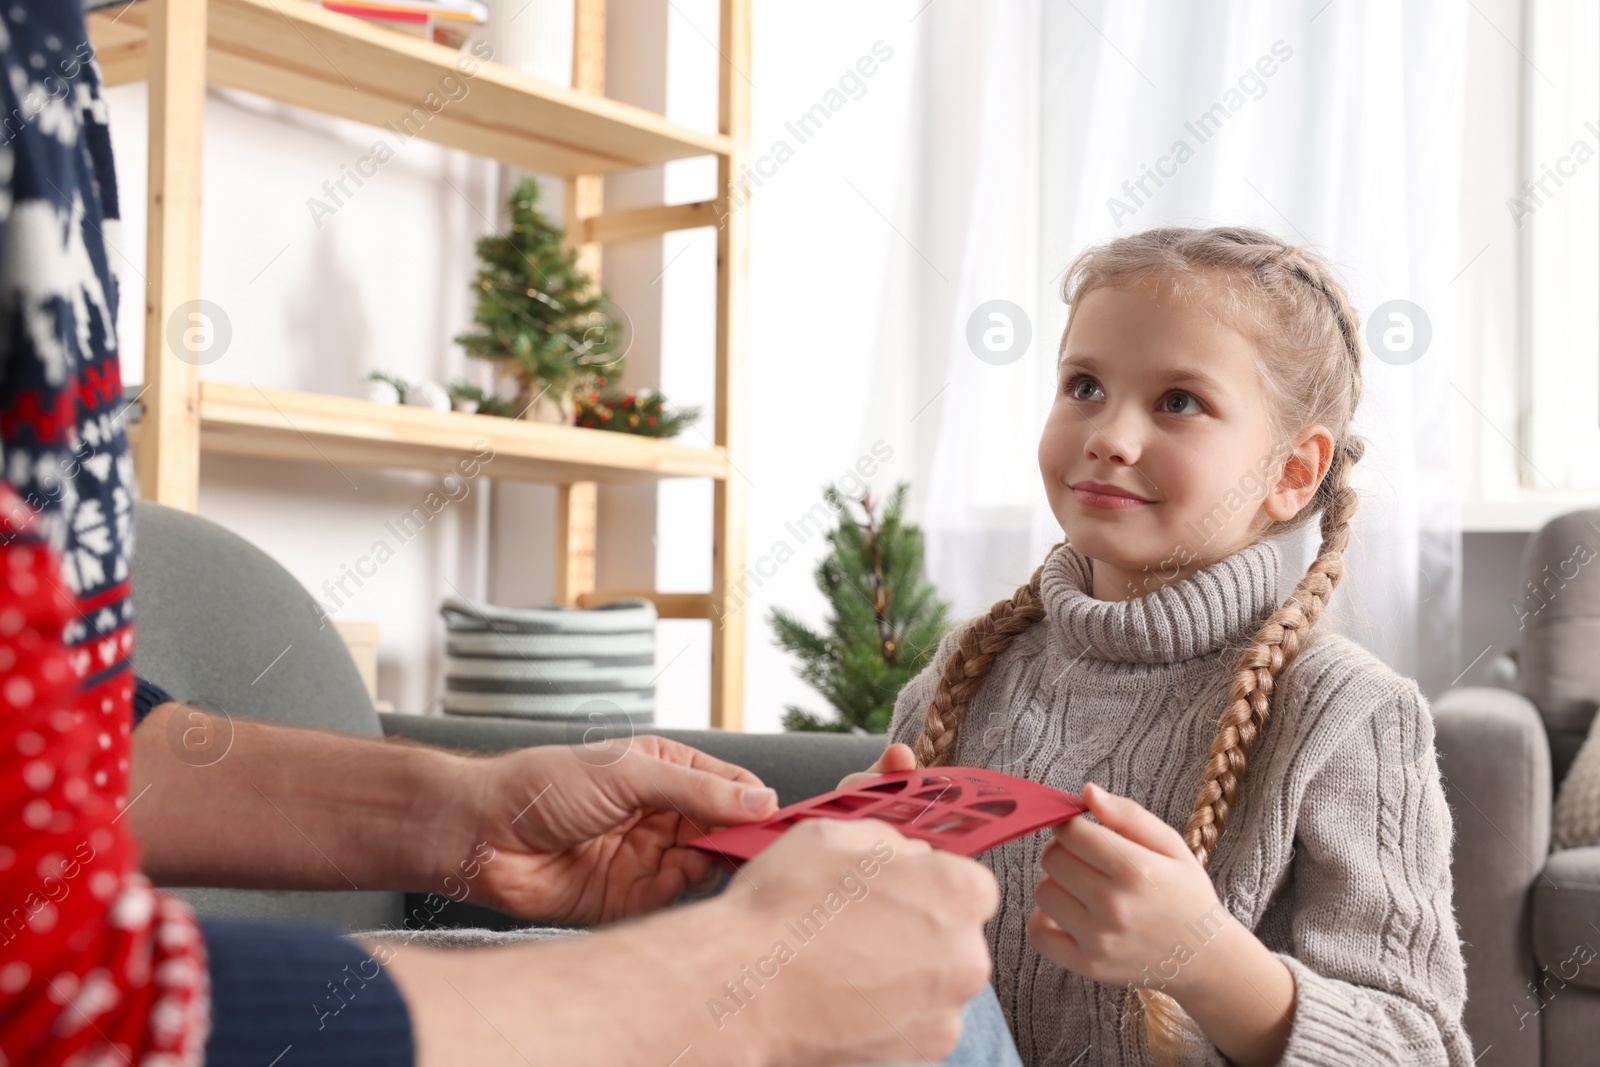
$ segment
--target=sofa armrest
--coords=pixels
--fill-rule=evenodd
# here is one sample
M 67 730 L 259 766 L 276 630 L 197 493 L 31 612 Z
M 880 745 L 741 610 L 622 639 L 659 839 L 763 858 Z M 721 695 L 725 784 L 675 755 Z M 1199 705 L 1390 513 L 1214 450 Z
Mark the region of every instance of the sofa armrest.
M 1531 888 L 1541 877 L 1550 846 L 1551 776 L 1549 741 L 1535 706 L 1518 694 L 1497 688 L 1469 687 L 1448 690 L 1433 706 L 1439 761 L 1454 823 L 1453 875 L 1455 908 L 1469 974 L 1465 1025 L 1477 1048 L 1495 1047 L 1497 1064 L 1540 1064 L 1539 1004 L 1530 997 L 1528 984 L 1537 976 L 1530 934 Z
M 780 804 L 785 806 L 836 788 L 842 776 L 868 768 L 886 748 L 886 736 L 812 733 L 748 733 L 718 730 L 679 730 L 644 727 L 636 732 L 671 738 L 751 771 L 778 792 Z M 560 723 L 492 717 L 428 716 L 380 713 L 379 718 L 385 735 L 453 749 L 485 753 L 542 745 L 587 745 L 593 759 L 604 762 L 623 757 L 628 748 L 630 733 L 625 724 L 614 737 L 610 729 L 585 722 Z
M 1548 987 L 1547 996 L 1571 983 L 1591 989 L 1600 989 L 1600 940 L 1594 922 L 1600 915 L 1600 845 L 1561 850 L 1552 855 L 1533 892 L 1532 933 L 1536 958 L 1544 969 L 1542 984 Z

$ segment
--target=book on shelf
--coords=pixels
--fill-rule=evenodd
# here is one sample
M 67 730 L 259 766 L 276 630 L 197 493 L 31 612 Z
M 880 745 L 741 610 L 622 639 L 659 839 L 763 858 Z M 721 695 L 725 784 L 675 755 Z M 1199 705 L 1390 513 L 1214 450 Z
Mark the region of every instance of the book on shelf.
M 460 48 L 465 45 L 472 31 L 487 20 L 488 8 L 481 0 L 321 0 L 322 6 L 327 10 L 361 19 L 384 28 L 424 38 L 452 48 Z

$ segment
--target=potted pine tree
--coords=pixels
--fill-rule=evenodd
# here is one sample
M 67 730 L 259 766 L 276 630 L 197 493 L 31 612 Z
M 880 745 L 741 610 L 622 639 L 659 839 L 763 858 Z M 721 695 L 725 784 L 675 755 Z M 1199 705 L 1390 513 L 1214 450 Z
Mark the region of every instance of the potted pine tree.
M 539 186 L 530 177 L 518 184 L 507 203 L 511 227 L 505 234 L 483 236 L 476 242 L 480 265 L 473 284 L 477 297 L 473 327 L 455 338 L 469 356 L 495 361 L 498 376 L 514 376 L 519 386 L 512 407 L 526 418 L 570 424 L 573 420 L 572 390 L 608 373 L 621 374 L 622 324 L 610 314 L 607 294 L 577 265 L 577 250 L 565 242 L 564 233 L 538 210 Z
M 896 486 L 881 514 L 870 494 L 851 502 L 831 486 L 823 494 L 839 515 L 839 525 L 826 535 L 830 550 L 815 570 L 816 583 L 830 605 L 822 632 L 812 630 L 787 611 L 774 608 L 769 617 L 777 645 L 799 658 L 798 674 L 832 705 L 833 715 L 826 718 L 795 706 L 787 707 L 783 725 L 789 731 L 886 733 L 897 693 L 928 662 L 948 628 L 950 607 L 923 575 L 924 549 L 920 528 L 903 521 L 907 484 Z

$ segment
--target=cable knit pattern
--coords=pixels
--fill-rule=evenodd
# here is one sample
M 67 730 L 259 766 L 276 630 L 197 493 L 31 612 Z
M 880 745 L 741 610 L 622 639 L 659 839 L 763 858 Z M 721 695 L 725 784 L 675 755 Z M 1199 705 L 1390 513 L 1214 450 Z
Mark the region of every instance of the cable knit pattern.
M 1436 760 L 1431 713 L 1418 687 L 1355 643 L 1332 632 L 1314 631 L 1301 653 L 1278 677 L 1271 719 L 1252 755 L 1236 807 L 1208 868 L 1223 904 L 1290 967 L 1298 1000 L 1284 1065 L 1471 1065 L 1474 1057 L 1462 1024 L 1466 977 L 1451 897 L 1452 825 Z M 1180 831 L 1191 811 L 1204 763 L 1239 655 L 1279 604 L 1280 555 L 1273 542 L 1261 542 L 1144 597 L 1122 602 L 1093 599 L 1090 560 L 1069 545 L 1054 552 L 1040 580 L 1045 620 L 1014 640 L 983 682 L 954 743 L 953 763 L 998 769 L 1077 794 L 1088 780 L 1136 800 Z M 1131 989 L 1087 980 L 1042 958 L 1025 939 L 1047 830 L 990 851 L 982 857 L 999 881 L 1003 903 L 986 930 L 995 963 L 994 984 L 1025 1063 L 1031 1067 L 1153 1064 Z M 957 640 L 954 632 L 898 698 L 890 739 L 914 745 L 936 682 Z M 1195 1062 L 1226 1063 L 1214 1047 Z M 1202 927 L 1187 949 L 1203 953 Z

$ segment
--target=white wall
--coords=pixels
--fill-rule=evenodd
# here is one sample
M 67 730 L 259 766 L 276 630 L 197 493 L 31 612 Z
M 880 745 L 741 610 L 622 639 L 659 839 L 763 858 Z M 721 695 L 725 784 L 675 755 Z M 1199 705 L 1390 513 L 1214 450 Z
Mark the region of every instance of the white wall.
M 811 573 L 826 548 L 820 536 L 800 537 L 790 528 L 818 502 L 825 484 L 852 486 L 854 466 L 880 441 L 893 455 L 871 480 L 874 489 L 887 490 L 899 478 L 914 479 L 920 432 L 938 413 L 913 418 L 940 384 L 926 380 L 942 368 L 920 346 L 907 295 L 933 274 L 924 252 L 951 278 L 956 266 L 922 243 L 923 190 L 933 178 L 918 167 L 923 137 L 913 104 L 932 79 L 922 66 L 916 3 L 862 5 L 831 1 L 811 4 L 755 4 L 751 156 L 771 160 L 749 206 L 752 234 L 751 424 L 748 474 L 751 595 L 740 612 L 746 632 L 750 729 L 778 729 L 786 703 L 829 714 L 827 703 L 794 676 L 794 659 L 773 646 L 768 611 L 780 605 L 819 625 L 826 607 Z M 839 89 L 839 82 L 880 40 L 893 54 L 842 93 L 843 103 L 803 140 L 790 125 Z
M 220 306 L 233 331 L 228 351 L 201 370 L 202 379 L 354 396 L 371 368 L 442 381 L 461 374 L 486 382 L 488 368 L 466 359 L 450 339 L 470 321 L 474 238 L 500 219 L 500 193 L 516 175 L 457 151 L 216 88 L 208 92 L 203 197 L 202 297 Z M 517 605 L 548 603 L 554 588 L 554 489 L 482 478 L 419 536 L 403 544 L 385 527 L 440 483 L 433 475 L 211 456 L 203 464 L 200 511 L 263 548 L 332 607 L 335 620 L 381 623 L 379 694 L 404 712 L 432 711 L 442 683 L 440 599 L 453 593 Z M 609 247 L 602 281 L 635 327 L 626 383 L 660 384 L 677 404 L 703 406 L 705 415 L 681 440 L 709 446 L 713 418 L 715 234 L 705 229 Z M 651 1 L 613 19 L 608 34 L 608 93 L 708 131 L 717 125 L 716 0 Z M 710 584 L 711 485 L 695 480 L 601 491 L 600 587 L 705 590 Z M 133 386 L 143 381 L 142 289 L 145 251 L 146 93 L 142 83 L 108 91 L 123 211 L 120 263 L 124 380 Z M 702 727 L 709 722 L 709 623 L 663 620 L 659 634 L 658 723 Z M 715 161 L 697 160 L 631 172 L 607 180 L 608 209 L 708 199 L 715 191 Z M 381 138 L 397 149 L 395 158 L 337 202 L 327 190 Z M 357 587 L 347 575 L 381 538 L 396 552 L 378 573 Z M 563 184 L 541 177 L 544 210 L 559 222 L 563 214 Z M 312 212 L 312 197 L 336 210 Z
M 232 343 L 219 360 L 201 368 L 202 379 L 354 396 L 368 369 L 384 368 L 413 380 L 462 374 L 466 360 L 448 340 L 467 320 L 473 258 L 471 240 L 492 210 L 486 164 L 417 139 L 400 145 L 395 135 L 224 90 L 211 90 L 207 99 L 203 197 L 202 296 L 220 306 L 232 325 Z M 407 712 L 426 710 L 440 685 L 442 626 L 437 614 L 439 598 L 453 589 L 484 596 L 488 482 L 482 479 L 411 541 L 402 543 L 383 525 L 407 511 L 440 482 L 438 476 L 209 456 L 203 463 L 199 511 L 263 548 L 333 607 L 334 619 L 381 621 L 379 694 Z M 142 278 L 145 240 L 146 104 L 143 84 L 115 88 L 107 93 L 123 208 L 120 321 L 125 381 L 143 381 Z M 333 203 L 321 186 L 368 152 L 380 135 L 399 148 L 395 157 L 338 204 L 334 214 L 316 220 L 306 203 L 312 197 Z M 343 593 L 326 591 L 383 538 L 396 551 L 392 559 L 359 587 L 346 577 Z

